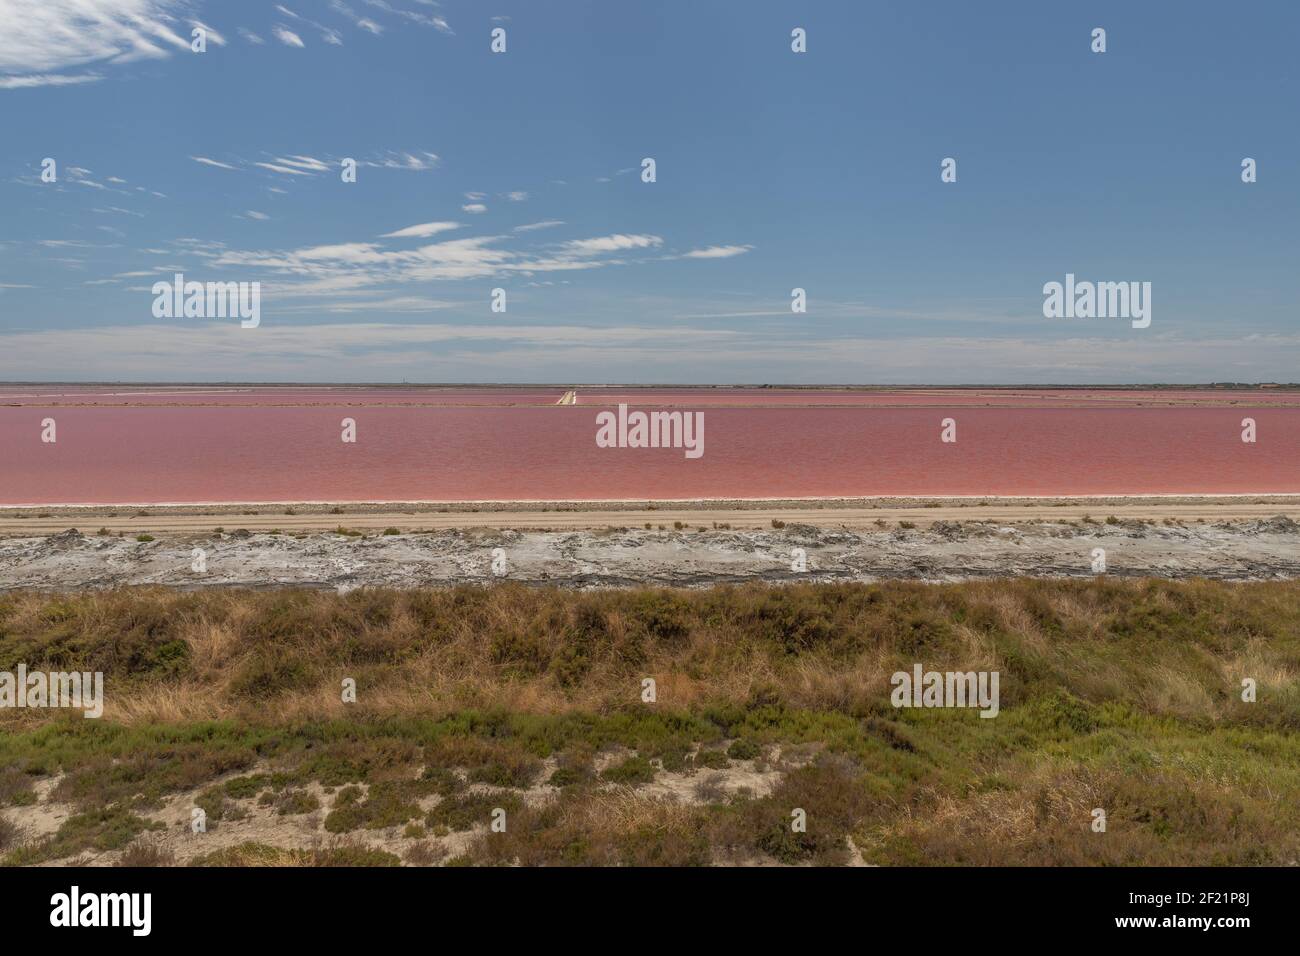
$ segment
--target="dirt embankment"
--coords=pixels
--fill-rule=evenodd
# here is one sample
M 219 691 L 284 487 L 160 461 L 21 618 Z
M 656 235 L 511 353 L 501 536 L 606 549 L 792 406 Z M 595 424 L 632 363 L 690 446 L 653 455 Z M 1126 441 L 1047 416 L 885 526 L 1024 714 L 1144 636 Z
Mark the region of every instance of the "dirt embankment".
M 0 507 L 0 536 L 32 536 L 64 531 L 72 527 L 128 533 L 207 532 L 222 526 L 258 531 L 329 531 L 342 524 L 354 529 L 379 531 L 392 527 L 404 532 L 486 528 L 506 530 L 597 530 L 615 526 L 641 527 L 645 524 L 729 525 L 737 530 L 770 528 L 772 520 L 831 528 L 874 529 L 882 520 L 892 524 L 906 520 L 923 527 L 939 521 L 993 521 L 1005 523 L 1082 521 L 1091 517 L 1165 521 L 1245 521 L 1283 515 L 1300 521 L 1300 495 L 1212 497 L 1191 496 L 1064 498 L 933 498 L 730 499 L 669 501 L 629 501 L 260 503 L 193 505 L 117 505 Z
M 107 588 L 131 585 L 165 585 L 185 588 L 303 586 L 346 590 L 362 586 L 419 587 L 505 580 L 580 588 L 646 584 L 700 586 L 724 582 L 906 579 L 944 581 L 1007 576 L 1086 577 L 1096 574 L 1234 580 L 1300 578 L 1300 524 L 1279 514 L 1267 519 L 1190 524 L 1110 518 L 1106 521 L 1020 523 L 935 521 L 926 527 L 886 526 L 858 530 L 797 524 L 740 531 L 712 521 L 693 526 L 645 522 L 642 527 L 576 531 L 527 531 L 474 528 L 413 533 L 363 533 L 343 527 L 333 532 L 253 532 L 241 527 L 217 532 L 128 535 L 70 530 L 51 535 L 0 539 L 0 590 Z

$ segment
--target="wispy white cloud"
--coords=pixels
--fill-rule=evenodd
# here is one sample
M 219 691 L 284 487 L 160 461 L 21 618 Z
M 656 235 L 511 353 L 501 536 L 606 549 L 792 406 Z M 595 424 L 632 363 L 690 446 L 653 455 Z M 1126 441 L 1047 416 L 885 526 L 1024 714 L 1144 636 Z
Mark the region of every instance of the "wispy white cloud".
M 70 182 L 80 185 L 101 190 L 106 190 L 109 188 L 104 184 L 89 178 L 87 171 L 79 170 L 75 167 L 68 167 L 68 178 Z
M 194 15 L 201 0 L 0 0 L 0 90 L 85 84 L 105 79 L 102 70 L 85 70 L 88 65 L 120 65 L 143 59 L 160 59 L 191 48 L 191 28 L 202 28 L 210 46 L 227 46 L 226 34 Z M 338 47 L 345 43 L 341 30 L 311 18 L 281 3 L 272 9 L 294 27 L 281 22 L 268 27 L 271 36 L 283 46 L 304 49 L 306 30 L 315 31 L 324 43 Z M 446 18 L 437 13 L 405 9 L 383 0 L 360 0 L 366 8 L 387 17 L 432 28 L 447 35 L 454 33 Z M 342 0 L 330 0 L 329 9 L 352 23 L 358 29 L 379 37 L 386 31 L 383 25 Z M 265 45 L 263 34 L 242 25 L 235 30 L 248 44 Z
M 365 5 L 411 22 L 435 28 L 440 32 L 450 35 L 455 35 L 447 20 L 439 15 L 427 14 L 396 8 L 385 0 L 361 0 Z
M 441 232 L 460 228 L 460 224 L 453 222 L 430 222 L 411 226 L 392 232 L 383 234 L 380 238 L 426 238 Z
M 457 307 L 464 304 L 458 302 L 438 300 L 417 296 L 398 296 L 384 299 L 342 301 L 325 304 L 313 303 L 302 306 L 300 311 L 335 313 L 358 313 L 365 312 L 378 314 L 389 313 L 420 313 Z
M 563 249 L 570 254 L 586 255 L 660 246 L 663 241 L 661 237 L 650 235 L 633 235 L 615 234 L 609 236 L 570 241 L 563 244 Z
M 311 174 L 306 171 L 276 163 L 260 162 L 254 162 L 255 166 L 279 173 L 288 175 L 307 176 Z
M 358 14 L 347 4 L 340 0 L 330 0 L 329 4 L 331 9 L 350 20 L 359 28 L 376 35 L 382 34 L 384 28 L 373 21 Z
M 211 265 L 269 277 L 263 280 L 263 295 L 339 297 L 354 294 L 359 290 L 400 283 L 466 280 L 488 277 L 560 272 L 600 268 L 622 263 L 608 255 L 624 250 L 655 247 L 663 242 L 658 236 L 618 235 L 563 243 L 540 252 L 529 253 L 503 247 L 499 236 L 483 236 L 441 241 L 412 248 L 396 248 L 390 243 L 370 241 L 334 243 L 280 251 L 221 249 Z M 405 227 L 380 236 L 384 240 L 423 239 L 458 227 L 455 223 L 433 222 Z
M 272 31 L 274 36 L 284 45 L 297 48 L 303 48 L 305 45 L 301 37 L 296 33 L 283 26 L 277 25 Z
M 96 82 L 103 79 L 102 75 L 94 73 L 74 75 L 48 74 L 39 74 L 0 76 L 0 89 L 15 89 L 51 86 L 65 86 Z
M 323 40 L 327 43 L 333 45 L 343 45 L 342 38 L 338 31 L 309 18 L 305 17 L 282 5 L 276 5 L 275 9 L 282 14 L 291 18 L 307 24 L 319 31 Z
M 328 171 L 331 166 L 320 160 L 309 156 L 291 155 L 287 157 L 276 157 L 274 161 L 276 164 L 314 172 Z
M 715 245 L 699 249 L 695 249 L 683 254 L 680 258 L 695 259 L 706 259 L 727 258 L 741 255 L 751 250 L 753 247 L 749 245 L 733 245 L 719 246 Z
M 190 21 L 191 25 L 195 27 L 200 28 L 205 32 L 207 41 L 219 47 L 227 46 L 227 42 L 222 34 L 210 26 L 203 22 L 196 19 Z
M 426 171 L 435 168 L 439 161 L 439 156 L 431 152 L 412 153 L 408 152 L 398 153 L 390 152 L 381 158 L 363 161 L 359 165 L 371 167 L 415 171 Z
M 190 156 L 193 161 L 223 169 L 234 170 L 256 167 L 283 175 L 300 176 L 311 176 L 338 168 L 341 160 L 297 154 L 287 154 L 283 156 L 273 156 L 270 160 L 247 162 L 240 160 L 225 162 L 202 156 Z M 358 165 L 373 168 L 418 172 L 433 170 L 438 162 L 437 154 L 425 151 L 416 153 L 408 152 L 392 152 L 368 159 L 360 160 Z
M 214 167 L 229 170 L 234 170 L 238 167 L 206 157 L 198 156 L 189 157 L 195 162 Z
M 548 220 L 525 224 L 514 227 L 514 232 L 527 232 L 556 227 L 566 224 L 561 220 Z
M 487 209 L 486 205 L 479 203 L 469 203 L 461 206 L 464 212 L 475 214 L 485 213 Z
M 4 0 L 0 5 L 0 74 L 47 74 L 95 63 L 121 63 L 144 58 L 161 58 L 168 55 L 167 46 L 188 49 L 189 43 L 177 36 L 168 25 L 188 5 L 182 0 L 42 0 L 35 2 Z

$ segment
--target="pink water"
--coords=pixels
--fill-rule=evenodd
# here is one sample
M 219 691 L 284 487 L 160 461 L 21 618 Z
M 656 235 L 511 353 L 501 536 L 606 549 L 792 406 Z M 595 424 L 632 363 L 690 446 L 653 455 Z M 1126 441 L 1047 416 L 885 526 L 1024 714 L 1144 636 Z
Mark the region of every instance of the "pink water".
M 828 392 L 804 390 L 580 389 L 578 406 L 553 406 L 565 389 L 290 388 L 218 389 L 0 386 L 0 462 L 0 504 L 327 501 L 757 498 L 897 495 L 1300 494 L 1300 392 L 938 390 Z M 692 461 L 679 449 L 597 448 L 595 414 L 621 400 L 705 412 L 705 454 Z M 354 417 L 359 438 L 354 445 L 340 441 L 340 420 Z M 1257 422 L 1258 443 L 1241 442 L 1241 419 L 1250 416 Z M 957 419 L 958 443 L 940 442 L 941 419 Z M 57 443 L 41 443 L 41 419 L 57 422 Z

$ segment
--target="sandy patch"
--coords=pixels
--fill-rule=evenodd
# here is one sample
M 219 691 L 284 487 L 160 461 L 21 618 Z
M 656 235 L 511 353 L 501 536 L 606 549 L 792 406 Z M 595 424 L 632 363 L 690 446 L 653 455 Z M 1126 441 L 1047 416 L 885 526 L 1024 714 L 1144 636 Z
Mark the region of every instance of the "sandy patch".
M 407 865 L 440 865 L 464 852 L 474 840 L 488 831 L 488 820 L 465 831 L 440 832 L 420 825 L 419 832 L 408 836 L 407 824 L 379 829 L 361 828 L 337 835 L 324 828 L 325 817 L 338 805 L 343 787 L 327 788 L 315 781 L 292 788 L 314 796 L 320 808 L 304 814 L 279 814 L 274 806 L 261 804 L 256 797 L 236 800 L 226 797 L 226 806 L 237 808 L 235 815 L 210 821 L 205 832 L 193 832 L 192 814 L 202 793 L 231 779 L 275 770 L 265 765 L 213 780 L 201 787 L 168 796 L 156 810 L 136 810 L 138 817 L 163 826 L 138 838 L 183 865 L 197 856 L 253 842 L 288 850 L 340 847 L 361 847 L 393 853 Z M 765 757 L 754 760 L 736 760 L 727 768 L 666 771 L 659 766 L 653 782 L 634 787 L 611 783 L 597 784 L 598 790 L 619 792 L 647 800 L 664 800 L 684 804 L 719 802 L 736 796 L 753 798 L 768 795 L 785 774 Z M 54 834 L 65 820 L 80 811 L 70 803 L 51 802 L 50 795 L 60 778 L 49 778 L 37 782 L 35 805 L 5 809 L 4 814 L 21 828 L 22 842 L 31 843 Z M 564 798 L 561 790 L 545 783 L 558 765 L 554 757 L 544 761 L 536 786 L 509 791 L 528 806 L 540 806 Z M 44 865 L 114 866 L 121 860 L 125 850 L 85 851 Z M 598 773 L 635 753 L 625 748 L 612 748 L 595 756 Z M 500 788 L 470 782 L 461 794 L 497 793 Z M 417 801 L 423 816 L 445 798 L 434 794 Z M 369 784 L 351 784 L 368 796 Z M 466 771 L 455 771 L 463 782 Z

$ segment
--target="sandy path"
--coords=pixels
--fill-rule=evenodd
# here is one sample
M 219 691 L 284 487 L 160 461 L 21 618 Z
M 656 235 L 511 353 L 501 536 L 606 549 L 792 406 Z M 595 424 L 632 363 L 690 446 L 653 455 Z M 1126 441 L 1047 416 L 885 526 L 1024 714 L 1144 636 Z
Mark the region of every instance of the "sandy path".
M 908 521 L 924 528 L 937 521 L 993 521 L 1007 523 L 1078 521 L 1085 517 L 1195 521 L 1238 521 L 1268 518 L 1280 514 L 1300 521 L 1300 497 L 1256 503 L 1251 499 L 1173 499 L 1126 502 L 1110 500 L 1063 503 L 946 503 L 938 507 L 881 505 L 877 507 L 789 506 L 730 508 L 681 507 L 667 504 L 657 508 L 578 510 L 486 510 L 480 511 L 360 510 L 367 506 L 345 505 L 341 514 L 324 510 L 288 515 L 282 505 L 248 506 L 249 515 L 234 509 L 149 508 L 146 515 L 135 516 L 138 509 L 121 509 L 112 517 L 107 509 L 53 509 L 23 517 L 0 511 L 0 536 L 25 536 L 51 534 L 75 527 L 87 534 L 105 528 L 114 533 L 199 533 L 217 528 L 291 532 L 332 530 L 341 526 L 357 530 L 435 531 L 468 528 L 548 530 L 588 530 L 615 527 L 674 526 L 675 521 L 692 528 L 728 525 L 737 530 L 771 528 L 773 521 L 829 528 L 866 529 Z

